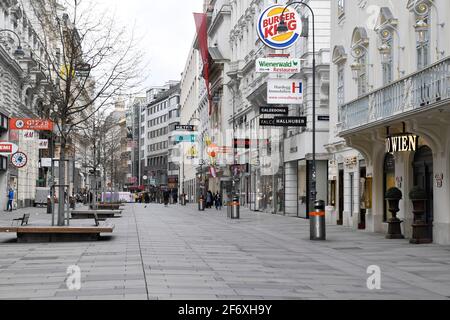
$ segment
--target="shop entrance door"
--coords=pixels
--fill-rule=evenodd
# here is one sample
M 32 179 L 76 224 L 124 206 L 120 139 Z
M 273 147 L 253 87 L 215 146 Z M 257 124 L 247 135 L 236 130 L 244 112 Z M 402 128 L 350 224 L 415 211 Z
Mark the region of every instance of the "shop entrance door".
M 433 224 L 434 220 L 433 205 L 433 156 L 432 151 L 429 147 L 425 146 L 419 149 L 416 153 L 414 160 L 414 182 L 415 186 L 418 186 L 425 190 L 428 196 L 426 206 L 426 220 L 429 227 L 429 239 L 433 239 Z
M 360 203 L 360 215 L 358 229 L 363 230 L 367 229 L 366 228 L 366 213 L 367 211 L 365 205 L 365 198 L 366 178 L 366 167 L 361 166 L 360 173 L 361 180 L 360 189 L 361 198 Z
M 340 170 L 339 173 L 339 215 L 337 223 L 339 225 L 343 225 L 343 221 L 344 205 L 344 170 Z

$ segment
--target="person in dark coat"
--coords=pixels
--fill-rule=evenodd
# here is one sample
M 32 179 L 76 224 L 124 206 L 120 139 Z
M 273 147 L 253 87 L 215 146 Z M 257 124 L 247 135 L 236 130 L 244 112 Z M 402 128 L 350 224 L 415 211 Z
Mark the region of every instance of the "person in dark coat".
M 207 200 L 206 198 L 207 207 L 208 209 L 212 208 L 213 204 L 213 202 L 214 198 L 212 193 L 213 192 L 209 191 L 207 193 Z
M 214 198 L 216 210 L 222 210 L 222 200 L 221 196 L 219 192 L 217 192 L 215 196 L 215 200 Z
M 163 192 L 164 204 L 167 207 L 169 203 L 170 196 L 170 192 L 166 190 L 166 191 Z

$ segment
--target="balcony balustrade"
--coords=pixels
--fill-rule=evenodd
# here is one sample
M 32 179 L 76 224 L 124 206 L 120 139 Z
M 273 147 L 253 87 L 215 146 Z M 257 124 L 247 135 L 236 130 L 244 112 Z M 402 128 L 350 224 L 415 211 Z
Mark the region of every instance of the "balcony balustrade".
M 393 120 L 400 115 L 408 115 L 421 112 L 425 110 L 434 108 L 450 102 L 450 56 L 424 69 L 410 75 L 341 106 L 339 110 L 339 119 L 338 130 L 341 134 L 350 130 L 354 131 L 360 128 L 386 122 Z

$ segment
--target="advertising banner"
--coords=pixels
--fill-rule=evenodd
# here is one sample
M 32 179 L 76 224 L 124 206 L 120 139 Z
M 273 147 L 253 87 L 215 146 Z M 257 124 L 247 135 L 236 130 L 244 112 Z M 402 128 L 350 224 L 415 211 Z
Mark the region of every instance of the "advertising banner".
M 46 131 L 53 131 L 54 125 L 54 124 L 51 120 L 39 119 L 23 119 L 13 118 L 11 119 L 10 120 L 10 130 L 25 130 Z
M 301 73 L 301 59 L 273 58 L 261 58 L 256 60 L 256 73 L 268 73 L 289 74 Z
M 0 155 L 5 156 L 7 156 L 16 153 L 18 150 L 18 146 L 12 143 L 8 142 L 0 142 Z
M 267 100 L 268 104 L 303 104 L 303 84 L 301 80 L 291 79 L 269 79 L 267 86 Z
M 263 10 L 258 20 L 257 28 L 257 32 L 262 42 L 269 47 L 278 50 L 283 50 L 293 46 L 302 34 L 303 28 L 303 23 L 297 11 L 293 8 L 289 8 L 285 9 L 285 5 L 281 4 L 275 4 Z M 289 31 L 283 33 L 279 32 L 277 28 L 283 19 Z

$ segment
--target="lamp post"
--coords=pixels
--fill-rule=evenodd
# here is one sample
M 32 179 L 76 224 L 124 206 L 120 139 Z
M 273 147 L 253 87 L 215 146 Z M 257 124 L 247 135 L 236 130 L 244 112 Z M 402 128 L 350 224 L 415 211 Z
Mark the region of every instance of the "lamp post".
M 312 128 L 313 132 L 312 137 L 313 158 L 312 163 L 312 170 L 311 193 L 311 202 L 315 203 L 317 199 L 317 187 L 316 146 L 316 52 L 315 29 L 315 17 L 314 10 L 307 4 L 303 2 L 297 1 L 293 1 L 287 3 L 280 17 L 280 23 L 278 27 L 278 33 L 285 33 L 288 31 L 288 27 L 286 23 L 284 18 L 286 10 L 291 6 L 295 4 L 303 5 L 305 7 L 310 11 L 312 19 L 312 31 L 313 53 L 312 69 L 313 77 L 313 111 Z
M 202 146 L 200 151 L 201 157 L 199 161 L 200 169 L 200 176 L 199 181 L 200 181 L 198 190 L 198 193 L 199 211 L 204 211 L 204 207 L 202 207 L 203 195 L 202 191 L 203 175 L 203 167 L 204 163 L 203 156 L 203 134 L 202 134 L 200 139 Z M 190 125 L 193 120 L 199 121 L 199 125 L 197 129 L 197 132 L 199 132 L 200 125 L 202 122 L 201 118 L 196 117 L 194 117 L 189 120 L 188 124 Z M 184 163 L 184 157 L 183 159 L 183 165 Z
M 0 33 L 7 32 L 11 33 L 11 34 L 15 35 L 15 36 L 18 40 L 18 46 L 14 52 L 14 56 L 17 58 L 20 58 L 25 56 L 25 53 L 21 45 L 21 40 L 18 34 L 12 30 L 8 29 L 0 29 Z

